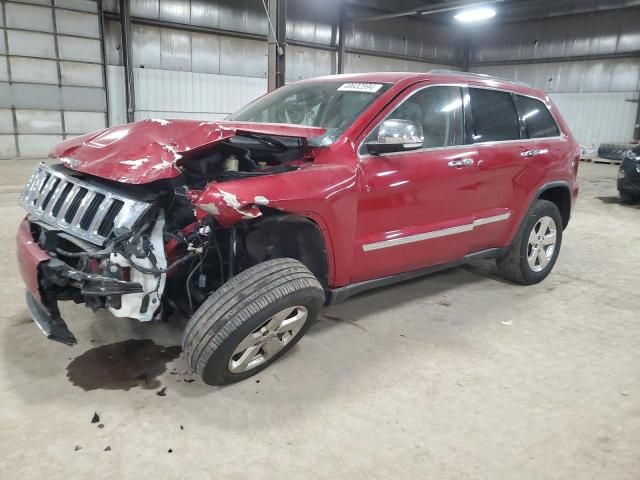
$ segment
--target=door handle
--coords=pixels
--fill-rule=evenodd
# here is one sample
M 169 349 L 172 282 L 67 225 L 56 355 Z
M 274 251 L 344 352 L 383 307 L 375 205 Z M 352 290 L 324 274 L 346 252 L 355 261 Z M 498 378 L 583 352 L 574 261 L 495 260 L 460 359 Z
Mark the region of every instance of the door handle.
M 540 154 L 541 152 L 542 154 L 541 150 L 527 150 L 522 152 L 521 151 L 521 156 L 524 157 L 532 157 Z
M 448 162 L 448 166 L 451 167 L 462 167 L 471 166 L 475 163 L 473 159 L 469 158 L 459 160 L 455 160 Z

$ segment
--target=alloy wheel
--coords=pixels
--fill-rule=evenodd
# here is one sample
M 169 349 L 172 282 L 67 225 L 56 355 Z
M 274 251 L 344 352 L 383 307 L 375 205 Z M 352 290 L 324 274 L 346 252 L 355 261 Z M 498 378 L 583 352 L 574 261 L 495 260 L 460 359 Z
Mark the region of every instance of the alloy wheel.
M 299 305 L 284 309 L 271 317 L 242 340 L 236 348 L 230 358 L 228 364 L 229 371 L 233 373 L 241 373 L 253 369 L 266 362 L 284 348 L 300 331 L 308 319 L 308 309 L 304 306 Z

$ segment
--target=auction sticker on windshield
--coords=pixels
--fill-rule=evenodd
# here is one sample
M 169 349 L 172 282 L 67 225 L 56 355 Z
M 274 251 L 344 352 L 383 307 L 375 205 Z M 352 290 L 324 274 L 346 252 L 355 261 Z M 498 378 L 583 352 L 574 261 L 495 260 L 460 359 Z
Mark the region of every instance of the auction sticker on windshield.
M 349 83 L 344 83 L 336 90 L 340 91 L 363 92 L 372 92 L 370 93 L 376 92 L 383 86 L 382 84 L 370 83 L 354 82 Z

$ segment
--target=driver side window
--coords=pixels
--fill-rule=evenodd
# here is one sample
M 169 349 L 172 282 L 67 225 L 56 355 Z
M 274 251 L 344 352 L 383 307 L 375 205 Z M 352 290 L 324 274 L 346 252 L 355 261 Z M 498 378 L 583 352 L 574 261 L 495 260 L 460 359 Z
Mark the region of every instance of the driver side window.
M 434 86 L 419 90 L 407 98 L 394 110 L 386 116 L 385 120 L 405 120 L 421 124 L 424 136 L 422 148 L 437 148 L 464 144 L 463 111 L 463 100 L 461 88 L 450 86 Z M 377 141 L 379 126 L 370 133 L 364 143 Z

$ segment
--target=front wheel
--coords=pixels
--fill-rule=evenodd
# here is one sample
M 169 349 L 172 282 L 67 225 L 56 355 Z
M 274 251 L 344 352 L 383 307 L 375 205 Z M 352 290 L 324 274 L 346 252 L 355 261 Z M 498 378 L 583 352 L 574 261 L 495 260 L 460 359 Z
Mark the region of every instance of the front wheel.
M 263 262 L 242 272 L 218 289 L 201 305 L 187 324 L 183 338 L 183 348 L 187 361 L 193 370 L 200 375 L 208 385 L 221 385 L 236 382 L 258 373 L 287 352 L 304 334 L 318 314 L 324 302 L 324 290 L 312 273 L 302 263 L 293 259 L 285 258 Z
M 562 219 L 556 204 L 546 200 L 537 200 L 527 217 L 523 228 L 505 257 L 498 260 L 498 271 L 504 277 L 514 282 L 526 285 L 534 284 L 543 280 L 551 271 L 558 257 L 562 240 Z

